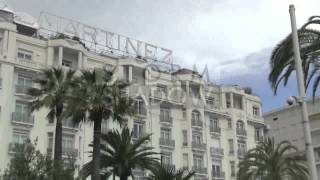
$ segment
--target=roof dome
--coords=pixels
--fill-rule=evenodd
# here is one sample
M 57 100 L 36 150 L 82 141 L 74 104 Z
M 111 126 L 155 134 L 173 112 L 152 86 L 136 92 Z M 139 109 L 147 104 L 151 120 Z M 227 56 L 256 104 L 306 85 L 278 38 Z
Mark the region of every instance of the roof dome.
M 26 13 L 22 12 L 15 12 L 14 15 L 14 21 L 15 23 L 30 27 L 35 29 L 39 29 L 40 26 L 39 25 L 36 19 L 32 16 Z

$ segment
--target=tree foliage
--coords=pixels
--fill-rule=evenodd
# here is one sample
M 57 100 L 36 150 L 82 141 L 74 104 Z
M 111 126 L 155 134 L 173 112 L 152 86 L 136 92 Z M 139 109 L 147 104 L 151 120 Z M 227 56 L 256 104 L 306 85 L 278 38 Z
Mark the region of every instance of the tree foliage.
M 320 31 L 313 27 L 320 25 L 320 16 L 313 16 L 309 18 L 308 22 L 303 25 L 298 31 L 298 37 L 299 41 L 301 58 L 302 62 L 304 77 L 305 84 L 307 88 L 312 84 L 313 84 L 312 92 L 314 97 L 320 82 Z M 286 86 L 288 82 L 291 75 L 295 70 L 294 54 L 293 49 L 292 35 L 290 34 L 276 46 L 273 51 L 270 60 L 270 64 L 271 70 L 269 74 L 269 80 L 274 91 L 276 93 L 279 85 L 282 81 Z
M 287 179 L 298 180 L 303 180 L 308 179 L 308 171 L 305 158 L 301 156 L 297 156 L 298 152 L 297 148 L 293 146 L 290 142 L 286 141 L 281 142 L 277 145 L 275 144 L 273 139 L 269 138 L 260 142 L 256 148 L 249 150 L 244 159 L 239 164 L 238 180 L 254 180 L 258 178 L 265 180 L 283 180 Z

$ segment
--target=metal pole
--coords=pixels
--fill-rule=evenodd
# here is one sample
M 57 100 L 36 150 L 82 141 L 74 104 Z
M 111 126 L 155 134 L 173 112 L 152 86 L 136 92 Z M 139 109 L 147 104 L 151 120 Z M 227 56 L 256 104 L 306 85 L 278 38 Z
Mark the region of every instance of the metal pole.
M 315 163 L 314 152 L 312 144 L 310 128 L 309 121 L 307 106 L 305 99 L 305 87 L 301 61 L 300 56 L 298 37 L 296 23 L 295 13 L 295 9 L 294 5 L 290 5 L 289 8 L 290 17 L 291 21 L 292 35 L 293 46 L 295 63 L 296 72 L 298 84 L 299 96 L 298 101 L 302 111 L 302 122 L 304 130 L 304 132 L 306 147 L 307 160 L 309 168 L 310 179 L 313 180 L 318 180 L 317 175 L 316 167 Z

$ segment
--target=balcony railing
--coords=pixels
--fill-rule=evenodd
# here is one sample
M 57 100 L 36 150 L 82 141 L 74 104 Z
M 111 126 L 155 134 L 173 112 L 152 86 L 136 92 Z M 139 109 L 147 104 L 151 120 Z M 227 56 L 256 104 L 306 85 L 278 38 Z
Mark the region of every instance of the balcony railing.
M 200 174 L 207 174 L 207 168 L 201 167 L 195 167 L 194 165 L 192 169 L 195 173 Z
M 210 150 L 211 155 L 216 155 L 223 156 L 224 154 L 224 149 L 223 148 L 219 148 L 211 147 Z
M 210 127 L 210 132 L 215 133 L 221 134 L 221 128 L 219 127 Z
M 73 148 L 63 148 L 62 151 L 62 155 L 66 156 L 70 156 L 77 157 L 78 155 L 78 150 Z
M 258 141 L 259 142 L 264 140 L 264 137 L 260 136 L 255 136 L 255 141 Z
M 192 148 L 204 150 L 206 150 L 206 144 L 192 141 Z
M 28 93 L 28 89 L 33 88 L 29 86 L 20 85 L 16 85 L 16 93 L 19 94 L 27 94 Z
M 191 125 L 195 127 L 203 127 L 203 122 L 199 120 L 194 120 L 194 118 L 191 122 L 193 123 Z
M 160 117 L 160 122 L 168 123 L 172 124 L 173 120 L 172 117 L 168 117 L 162 116 L 160 114 L 159 119 Z
M 15 153 L 18 151 L 18 147 L 20 149 L 23 145 L 24 144 L 20 144 L 12 142 L 10 143 L 9 144 L 9 153 Z
M 237 153 L 238 155 L 238 157 L 244 157 L 246 154 L 246 150 L 242 149 L 238 149 Z
M 225 179 L 225 172 L 217 171 L 212 171 L 212 178 L 215 179 Z
M 175 140 L 163 138 L 159 138 L 159 144 L 162 146 L 175 147 Z
M 247 131 L 243 129 L 236 129 L 236 131 L 237 135 L 242 136 L 247 136 Z
M 33 116 L 30 114 L 25 113 L 21 113 L 13 112 L 12 115 L 12 123 L 19 123 L 33 125 L 34 123 L 34 116 Z

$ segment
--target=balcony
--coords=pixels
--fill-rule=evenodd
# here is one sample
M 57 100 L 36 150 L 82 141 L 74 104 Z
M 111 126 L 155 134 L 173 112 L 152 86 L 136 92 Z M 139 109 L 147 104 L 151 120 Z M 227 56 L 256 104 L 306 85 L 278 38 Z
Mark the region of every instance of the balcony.
M 219 127 L 210 127 L 210 133 L 222 134 L 221 133 L 221 128 Z
M 175 140 L 163 138 L 159 138 L 159 142 L 160 146 L 164 146 L 174 148 L 175 146 Z
M 197 167 L 193 166 L 192 170 L 197 174 L 203 174 L 203 175 L 207 174 L 207 168 L 201 167 Z
M 222 171 L 218 172 L 220 171 L 216 172 L 218 171 L 212 171 L 212 179 L 215 180 L 224 180 L 225 178 L 225 172 L 220 172 Z
M 42 64 L 32 60 L 29 60 L 21 58 L 16 58 L 16 63 L 19 65 L 30 68 L 35 69 L 43 69 L 45 67 L 44 64 Z
M 193 149 L 197 149 L 201 150 L 206 151 L 206 144 L 192 141 L 192 147 Z
M 237 153 L 239 158 L 243 158 L 246 154 L 247 153 L 246 150 L 242 149 L 238 149 Z
M 164 123 L 172 125 L 173 119 L 172 117 L 168 117 L 162 116 L 160 114 L 159 118 L 161 123 Z
M 32 88 L 33 87 L 21 85 L 16 85 L 16 94 L 28 95 L 28 89 Z
M 25 114 L 14 112 L 12 114 L 12 118 L 11 122 L 14 124 L 26 125 L 33 126 L 34 124 L 34 116 L 30 115 L 32 114 L 23 113 Z
M 203 122 L 199 120 L 192 120 L 191 123 L 192 121 L 191 125 L 194 127 L 201 127 L 202 129 L 203 125 Z
M 246 137 L 247 135 L 247 131 L 243 129 L 236 129 L 236 132 L 238 136 L 241 136 Z
M 211 147 L 210 150 L 211 156 L 223 156 L 224 154 L 224 149 L 223 148 L 219 148 Z

